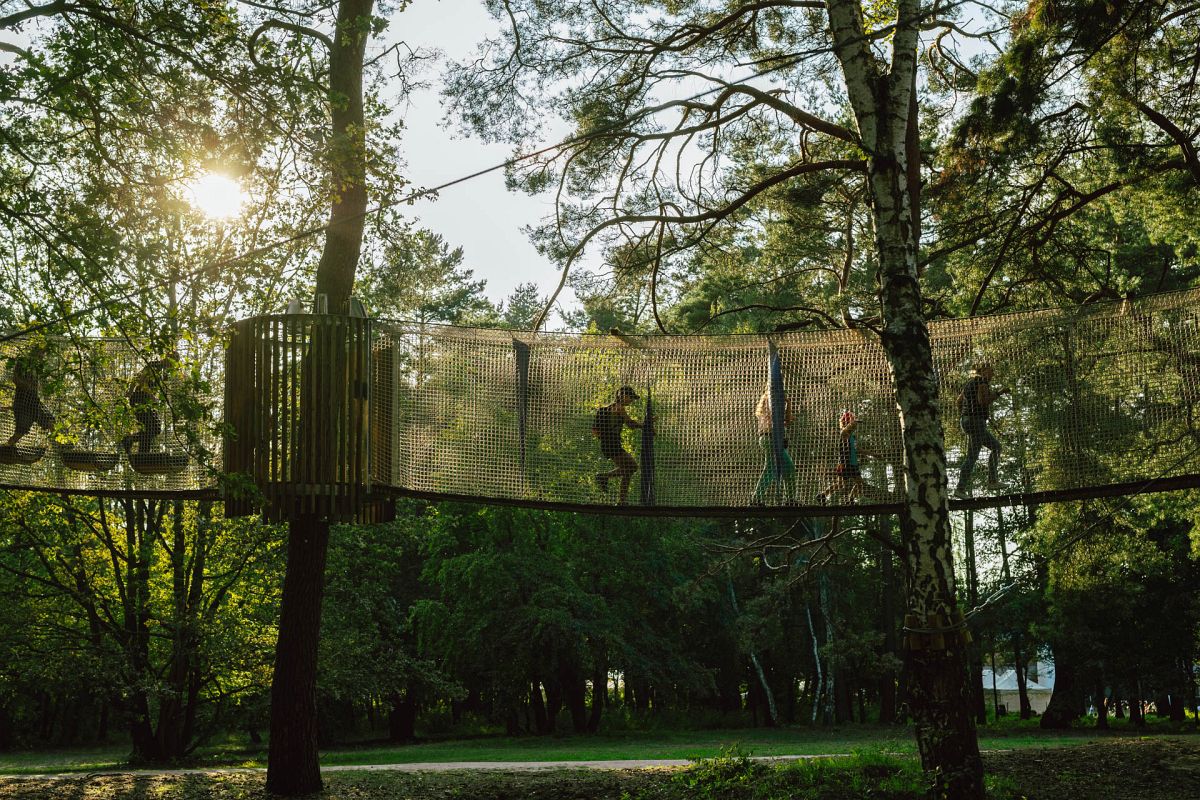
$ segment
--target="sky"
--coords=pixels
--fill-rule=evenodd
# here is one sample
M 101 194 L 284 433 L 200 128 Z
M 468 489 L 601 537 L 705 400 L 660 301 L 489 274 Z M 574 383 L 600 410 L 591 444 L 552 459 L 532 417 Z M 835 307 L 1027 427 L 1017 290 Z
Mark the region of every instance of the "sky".
M 537 253 L 522 229 L 553 214 L 552 196 L 534 197 L 506 190 L 502 170 L 443 191 L 437 200 L 421 200 L 407 211 L 420 225 L 442 235 L 449 245 L 463 247 L 465 266 L 487 281 L 486 293 L 493 302 L 505 299 L 519 283 L 534 282 L 545 296 L 555 288 L 560 276 L 554 265 Z M 440 95 L 441 65 L 434 65 L 423 76 L 431 88 L 414 93 L 400 110 L 408 130 L 399 146 L 407 165 L 404 173 L 414 187 L 433 186 L 504 161 L 511 156 L 511 147 L 464 137 L 444 121 Z M 413 49 L 440 49 L 447 60 L 463 59 L 474 52 L 476 44 L 498 27 L 479 0 L 414 0 L 404 12 L 390 14 L 390 26 L 376 46 L 379 51 L 402 39 Z M 27 44 L 27 34 L 20 32 L 2 37 L 17 44 Z M 572 293 L 565 288 L 559 306 L 571 305 Z M 0 61 L 11 58 L 10 54 L 0 53 Z
M 533 281 L 546 296 L 554 289 L 560 276 L 554 265 L 537 253 L 521 228 L 535 224 L 554 212 L 551 196 L 534 197 L 506 190 L 502 170 L 443 191 L 436 201 L 419 201 L 411 210 L 422 226 L 442 235 L 449 244 L 464 248 L 464 264 L 487 282 L 487 295 L 494 301 L 504 299 L 517 284 Z M 433 88 L 415 93 L 403 113 L 407 130 L 401 148 L 408 165 L 405 174 L 414 186 L 431 186 L 501 162 L 512 156 L 511 148 L 467 138 L 445 123 L 439 94 L 440 68 L 433 68 L 426 77 Z M 392 15 L 385 44 L 402 39 L 411 47 L 441 48 L 448 59 L 460 59 L 472 54 L 477 43 L 497 28 L 479 0 L 417 0 L 404 12 Z

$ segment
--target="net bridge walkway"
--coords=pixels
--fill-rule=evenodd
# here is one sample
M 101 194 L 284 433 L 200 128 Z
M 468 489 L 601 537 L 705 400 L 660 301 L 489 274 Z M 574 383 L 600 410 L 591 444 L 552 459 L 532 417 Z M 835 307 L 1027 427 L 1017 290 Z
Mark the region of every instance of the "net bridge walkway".
M 6 369 L 0 394 L 0 484 L 10 487 L 91 493 L 223 497 L 228 513 L 317 514 L 348 520 L 380 519 L 394 497 L 408 496 L 626 514 L 733 515 L 810 515 L 894 512 L 902 501 L 902 445 L 887 362 L 875 334 L 853 330 L 712 336 L 534 334 L 322 315 L 276 315 L 242 320 L 198 362 L 154 358 L 119 341 L 9 341 L 0 350 Z M 1044 502 L 1200 486 L 1200 290 L 1124 302 L 929 323 L 953 487 L 970 452 L 984 445 L 954 507 Z M 995 481 L 989 480 L 989 444 L 997 445 Z

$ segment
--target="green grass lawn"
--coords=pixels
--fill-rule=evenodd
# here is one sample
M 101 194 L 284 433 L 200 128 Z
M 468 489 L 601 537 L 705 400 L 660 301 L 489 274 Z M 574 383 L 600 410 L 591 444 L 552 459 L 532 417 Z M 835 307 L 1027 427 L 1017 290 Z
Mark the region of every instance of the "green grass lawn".
M 324 800 L 466 800 L 794 800 L 923 800 L 925 783 L 914 756 L 867 753 L 852 757 L 772 764 L 748 761 L 734 753 L 681 770 L 574 770 L 413 772 L 377 771 L 334 772 L 324 776 Z M 1054 749 L 1031 747 L 983 753 L 987 800 L 1173 800 L 1200 796 L 1200 736 L 1111 736 L 1075 747 Z M 119 773 L 52 778 L 0 776 L 0 800 L 148 800 L 268 800 L 263 772 L 201 773 L 154 775 Z
M 733 746 L 753 756 L 841 754 L 863 751 L 909 755 L 916 752 L 911 728 L 867 725 L 846 725 L 831 728 L 789 727 L 774 729 L 733 729 L 688 731 L 665 730 L 606 733 L 594 736 L 520 737 L 485 736 L 467 739 L 439 739 L 406 746 L 367 743 L 352 747 L 332 748 L 322 753 L 323 765 L 385 764 L 484 761 L 497 762 L 712 758 Z M 1104 738 L 1155 736 L 1180 732 L 1166 725 L 1151 725 L 1144 729 L 1117 728 L 1104 735 L 1086 727 L 1063 732 L 1042 732 L 1034 721 L 1005 720 L 980 729 L 980 745 L 984 751 L 1066 746 Z M 127 768 L 128 747 L 122 746 L 0 753 L 0 773 L 17 774 L 60 772 L 85 772 Z M 204 766 L 265 767 L 265 746 L 252 747 L 245 741 L 234 740 L 205 748 L 184 766 Z

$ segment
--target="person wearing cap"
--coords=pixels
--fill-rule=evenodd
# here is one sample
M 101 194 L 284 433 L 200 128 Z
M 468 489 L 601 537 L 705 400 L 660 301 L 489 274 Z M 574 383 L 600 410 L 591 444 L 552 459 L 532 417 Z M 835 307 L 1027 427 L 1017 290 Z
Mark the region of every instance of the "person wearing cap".
M 794 464 L 787 450 L 788 444 L 785 431 L 784 446 L 780 468 L 777 472 L 776 455 L 774 451 L 772 434 L 773 418 L 771 403 L 771 388 L 769 382 L 755 407 L 758 438 L 765 457 L 764 468 L 752 497 L 753 504 L 762 505 L 767 492 L 782 480 L 786 502 L 794 502 L 796 490 L 796 472 Z M 790 401 L 785 398 L 783 420 L 785 427 L 791 423 L 793 418 Z
M 602 455 L 613 462 L 614 468 L 607 472 L 597 473 L 595 479 L 602 492 L 607 493 L 610 479 L 620 478 L 618 503 L 624 505 L 627 501 L 628 491 L 632 476 L 637 470 L 637 463 L 633 456 L 623 446 L 621 435 L 624 427 L 641 428 L 642 424 L 629 417 L 627 406 L 640 398 L 631 386 L 625 385 L 617 391 L 614 402 L 598 409 L 592 428 L 593 435 L 598 439 Z
M 162 420 L 155 407 L 158 401 L 158 391 L 162 376 L 169 368 L 169 362 L 165 360 L 156 360 L 149 363 L 134 377 L 126 394 L 126 398 L 134 414 L 139 430 L 124 437 L 119 445 L 129 454 L 136 442 L 138 453 L 148 453 L 163 429 Z
M 998 398 L 1007 393 L 1006 389 L 996 390 L 990 385 L 995 372 L 989 363 L 980 363 L 974 367 L 971 378 L 967 381 L 957 399 L 960 421 L 960 427 L 967 439 L 967 453 L 961 465 L 957 486 L 954 491 L 954 497 L 964 498 L 969 496 L 972 475 L 982 448 L 989 449 L 987 489 L 995 491 L 1000 488 L 998 480 L 998 468 L 1001 445 L 988 428 L 992 403 Z
M 819 503 L 824 504 L 830 496 L 845 492 L 847 503 L 853 503 L 863 494 L 864 486 L 859 460 L 856 431 L 858 422 L 857 416 L 851 410 L 844 410 L 839 418 L 838 464 L 835 466 L 833 482 L 817 497 Z

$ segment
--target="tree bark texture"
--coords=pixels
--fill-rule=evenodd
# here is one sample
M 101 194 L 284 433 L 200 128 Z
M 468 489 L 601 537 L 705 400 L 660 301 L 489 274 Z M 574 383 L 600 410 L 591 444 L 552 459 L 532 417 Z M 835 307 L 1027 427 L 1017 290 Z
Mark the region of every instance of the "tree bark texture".
M 548 734 L 553 732 L 554 726 L 547 716 L 546 706 L 543 697 L 540 682 L 532 680 L 530 692 L 530 703 L 535 729 L 538 734 Z
M 416 701 L 411 691 L 407 690 L 403 692 L 393 692 L 390 697 L 391 705 L 388 715 L 389 740 L 398 743 L 410 743 L 415 741 L 415 725 L 418 709 Z
M 289 523 L 288 548 L 271 695 L 271 731 L 269 743 L 267 789 L 278 794 L 291 796 L 319 791 L 322 786 L 318 762 L 318 728 L 316 700 L 316 662 L 329 530 L 329 522 L 305 516 Z
M 319 791 L 322 786 L 317 753 L 316 678 L 317 650 L 329 530 L 329 521 L 308 517 L 290 521 L 288 555 L 281 603 L 280 626 L 273 682 L 267 789 L 277 793 L 292 796 Z M 329 95 L 331 130 L 329 158 L 332 197 L 329 225 L 316 277 L 316 293 L 327 295 L 329 312 L 347 313 L 361 247 L 368 199 L 366 184 L 366 146 L 363 89 L 363 61 L 370 30 L 374 0 L 340 0 L 329 56 Z
M 889 543 L 880 545 L 880 568 L 882 588 L 881 609 L 882 618 L 881 627 L 884 633 L 884 651 L 890 655 L 898 656 L 898 644 L 896 610 L 896 582 L 893 551 L 890 544 L 892 537 L 892 526 L 890 518 L 881 516 L 878 521 L 878 535 Z M 890 674 L 884 674 L 880 680 L 880 708 L 879 723 L 890 724 L 896 722 L 897 710 L 896 677 Z
M 607 667 L 602 657 L 597 657 L 596 663 L 593 670 L 591 707 L 586 730 L 590 733 L 598 733 L 606 701 L 608 688 Z
M 900 523 L 906 557 L 909 613 L 922 620 L 951 619 L 957 609 L 951 545 L 945 451 L 929 335 L 924 315 L 917 266 L 919 241 L 919 186 L 908 163 L 915 151 L 913 116 L 920 10 L 918 0 L 898 0 L 891 64 L 885 64 L 872 50 L 865 35 L 862 7 L 858 0 L 827 0 L 830 30 L 868 163 L 868 184 L 875 228 L 882 320 L 881 342 L 890 366 L 901 424 L 904 449 L 905 506 Z M 967 682 L 966 653 L 957 636 L 946 635 L 947 648 L 909 650 L 910 679 L 909 698 L 922 765 L 933 782 L 933 795 L 953 799 L 983 797 L 982 767 Z
M 329 56 L 329 98 L 332 132 L 329 147 L 332 199 L 326 240 L 316 277 L 316 292 L 327 295 L 330 313 L 347 313 L 361 249 L 368 201 L 366 182 L 366 145 L 363 90 L 363 62 L 370 29 L 374 0 L 340 0 L 334 44 Z
M 1046 729 L 1067 729 L 1075 719 L 1079 718 L 1083 712 L 1083 692 L 1078 680 L 1077 672 L 1074 661 L 1064 648 L 1053 648 L 1055 668 L 1055 683 L 1049 703 L 1039 722 L 1040 727 Z M 1118 717 L 1120 716 L 1120 706 L 1114 693 Z
M 977 562 L 975 545 L 974 512 L 968 509 L 964 515 L 964 547 L 966 562 L 965 566 L 967 603 L 970 607 L 976 607 L 979 603 Z M 972 705 L 977 724 L 984 725 L 987 721 L 986 704 L 982 680 L 983 668 L 983 654 L 980 644 L 977 639 L 969 648 L 969 677 L 972 693 Z

